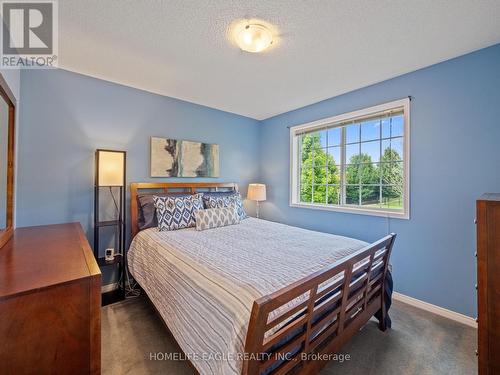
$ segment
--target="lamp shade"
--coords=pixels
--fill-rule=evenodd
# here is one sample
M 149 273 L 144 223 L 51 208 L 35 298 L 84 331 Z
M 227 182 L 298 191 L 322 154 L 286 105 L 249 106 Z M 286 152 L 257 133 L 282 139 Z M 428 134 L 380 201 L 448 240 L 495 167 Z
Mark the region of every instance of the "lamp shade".
M 266 184 L 253 183 L 249 184 L 248 188 L 247 197 L 249 200 L 260 201 L 265 201 L 266 199 Z
M 97 185 L 100 186 L 124 186 L 125 162 L 125 152 L 121 151 L 98 150 L 96 151 Z

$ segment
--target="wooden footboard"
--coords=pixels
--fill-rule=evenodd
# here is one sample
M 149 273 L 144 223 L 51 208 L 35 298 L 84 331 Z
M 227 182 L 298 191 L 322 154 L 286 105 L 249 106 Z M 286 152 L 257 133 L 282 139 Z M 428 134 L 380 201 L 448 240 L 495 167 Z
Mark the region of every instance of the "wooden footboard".
M 331 359 L 333 354 L 369 320 L 378 310 L 382 309 L 382 317 L 379 324 L 382 330 L 386 330 L 385 301 L 384 297 L 385 281 L 391 252 L 396 234 L 391 234 L 332 265 L 274 293 L 256 300 L 253 305 L 246 341 L 243 374 L 249 375 L 270 374 L 312 374 L 317 372 Z M 281 313 L 283 305 L 292 306 Z M 279 315 L 273 314 L 277 309 L 281 309 Z

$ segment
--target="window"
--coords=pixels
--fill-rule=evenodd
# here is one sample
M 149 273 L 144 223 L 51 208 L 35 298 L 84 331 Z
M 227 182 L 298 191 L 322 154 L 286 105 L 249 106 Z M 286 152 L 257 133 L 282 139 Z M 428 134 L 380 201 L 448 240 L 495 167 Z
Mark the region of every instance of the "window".
M 291 150 L 291 206 L 323 209 L 391 217 L 409 218 L 409 98 L 302 125 L 292 127 L 290 132 Z

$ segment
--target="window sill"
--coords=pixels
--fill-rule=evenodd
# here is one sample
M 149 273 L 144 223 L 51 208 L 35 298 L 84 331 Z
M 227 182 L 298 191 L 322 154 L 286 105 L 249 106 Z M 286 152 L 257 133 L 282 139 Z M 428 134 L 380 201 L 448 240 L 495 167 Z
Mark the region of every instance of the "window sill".
M 364 215 L 393 218 L 409 220 L 409 212 L 401 212 L 385 210 L 380 210 L 363 208 L 344 206 L 340 206 L 326 205 L 310 203 L 290 203 L 290 207 L 300 208 L 304 208 L 322 210 L 339 212 Z

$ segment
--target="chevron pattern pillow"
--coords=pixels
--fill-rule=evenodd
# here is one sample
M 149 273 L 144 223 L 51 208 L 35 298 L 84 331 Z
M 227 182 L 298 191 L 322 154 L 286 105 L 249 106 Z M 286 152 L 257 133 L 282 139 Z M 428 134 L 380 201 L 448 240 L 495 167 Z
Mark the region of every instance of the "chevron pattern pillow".
M 195 195 L 176 197 L 178 196 L 154 196 L 153 199 L 157 214 L 158 228 L 161 231 L 175 230 L 195 226 L 195 212 L 203 209 L 202 194 L 193 194 Z
M 200 231 L 208 229 L 221 227 L 229 225 L 238 224 L 240 220 L 236 207 L 234 206 L 219 208 L 213 208 L 209 209 L 199 210 L 195 212 L 196 230 Z
M 213 208 L 223 208 L 225 207 L 236 206 L 237 212 L 240 220 L 246 219 L 248 217 L 243 207 L 241 196 L 239 193 L 234 193 L 234 194 L 222 196 L 204 195 L 203 198 L 204 207 L 208 209 Z

